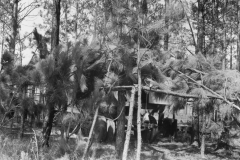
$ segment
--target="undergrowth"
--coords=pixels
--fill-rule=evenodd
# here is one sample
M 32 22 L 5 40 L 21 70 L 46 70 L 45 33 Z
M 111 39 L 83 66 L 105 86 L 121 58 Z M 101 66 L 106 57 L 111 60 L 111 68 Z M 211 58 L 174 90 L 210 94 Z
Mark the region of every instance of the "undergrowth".
M 43 148 L 40 146 L 40 142 L 39 138 L 35 135 L 28 137 L 26 137 L 21 140 L 12 137 L 2 133 L 0 133 L 0 160 L 75 160 L 80 159 L 84 150 L 86 142 L 84 141 L 76 142 L 76 139 L 71 139 L 67 142 L 62 140 L 58 137 L 51 137 L 50 142 L 51 146 L 48 148 Z M 97 145 L 93 144 L 89 152 L 88 159 L 108 159 L 115 160 L 116 158 L 115 147 L 111 145 Z

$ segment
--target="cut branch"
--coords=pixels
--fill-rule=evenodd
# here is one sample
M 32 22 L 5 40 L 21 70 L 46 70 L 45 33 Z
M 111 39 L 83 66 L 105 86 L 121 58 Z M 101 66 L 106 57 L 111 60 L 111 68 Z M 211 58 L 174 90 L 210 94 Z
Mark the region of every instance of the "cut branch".
M 203 88 L 216 96 L 216 98 L 220 99 L 227 103 L 228 104 L 232 107 L 236 108 L 236 109 L 240 110 L 240 107 L 239 107 L 228 100 L 219 94 L 215 92 L 209 88 L 202 84 L 200 84 L 192 78 L 183 73 L 179 71 L 175 70 L 173 68 L 171 69 L 178 73 L 183 75 L 189 79 Z

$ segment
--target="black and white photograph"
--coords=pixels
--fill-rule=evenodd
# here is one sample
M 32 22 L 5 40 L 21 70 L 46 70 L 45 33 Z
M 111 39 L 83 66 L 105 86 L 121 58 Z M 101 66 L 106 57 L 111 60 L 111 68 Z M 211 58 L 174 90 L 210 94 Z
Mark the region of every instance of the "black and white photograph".
M 0 0 L 0 160 L 240 160 L 240 0 Z

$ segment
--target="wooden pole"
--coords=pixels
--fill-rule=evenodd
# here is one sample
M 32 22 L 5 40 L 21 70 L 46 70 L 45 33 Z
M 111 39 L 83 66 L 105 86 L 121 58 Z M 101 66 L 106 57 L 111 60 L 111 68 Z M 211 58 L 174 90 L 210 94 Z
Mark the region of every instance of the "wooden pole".
M 134 103 L 136 88 L 134 87 L 132 87 L 131 94 L 130 105 L 129 112 L 128 121 L 127 130 L 125 142 L 124 144 L 123 157 L 122 159 L 125 160 L 127 160 L 127 155 L 129 146 L 131 131 L 132 125 L 133 111 Z
M 141 136 L 141 111 L 142 101 L 141 103 L 142 87 L 141 71 L 141 67 L 140 63 L 141 61 L 140 48 L 140 37 L 139 39 L 140 35 L 138 31 L 138 51 L 137 55 L 138 55 L 137 59 L 138 77 L 138 102 L 137 119 L 137 145 L 136 160 L 140 160 L 142 142 L 141 139 L 142 139 Z M 140 5 L 140 0 L 139 3 Z M 139 9 L 140 11 L 140 6 Z
M 93 132 L 97 119 L 99 107 L 99 105 L 98 105 L 96 110 L 95 113 L 92 125 L 90 131 L 88 140 L 84 151 L 82 159 L 84 160 L 91 145 L 90 146 Z

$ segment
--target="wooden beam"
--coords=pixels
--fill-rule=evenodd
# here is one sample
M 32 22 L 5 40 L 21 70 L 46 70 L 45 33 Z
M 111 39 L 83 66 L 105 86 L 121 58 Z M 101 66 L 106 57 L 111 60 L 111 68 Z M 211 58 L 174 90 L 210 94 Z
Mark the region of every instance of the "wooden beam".
M 157 93 L 161 93 L 174 96 L 185 98 L 200 98 L 200 96 L 196 95 L 183 93 L 179 93 L 177 92 L 164 90 L 151 88 L 147 86 L 142 86 L 142 88 L 143 90 Z M 117 87 L 112 87 L 111 90 L 112 91 L 129 90 L 131 90 L 133 86 L 115 86 Z M 224 99 L 220 96 L 215 95 L 211 94 L 209 94 L 208 93 L 207 98 L 212 98 L 219 99 L 223 100 Z M 237 100 L 235 99 L 227 99 L 231 101 Z M 136 84 L 135 87 L 136 88 L 137 88 Z
M 143 88 L 143 90 L 149 91 L 157 93 L 163 93 L 169 95 L 180 97 L 185 98 L 201 98 L 197 95 L 189 94 L 174 92 L 175 91 L 169 91 L 157 89 L 155 89 L 145 86 L 141 87 Z M 219 97 L 212 95 L 207 95 L 207 98 L 216 98 L 220 99 Z

